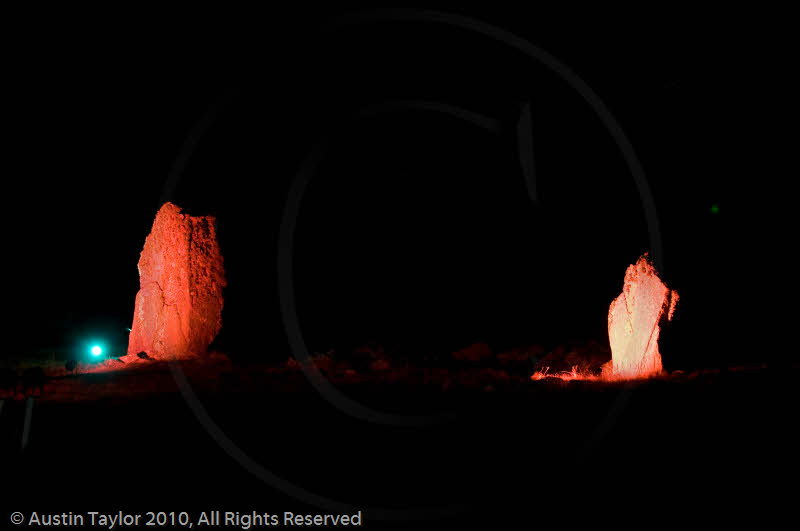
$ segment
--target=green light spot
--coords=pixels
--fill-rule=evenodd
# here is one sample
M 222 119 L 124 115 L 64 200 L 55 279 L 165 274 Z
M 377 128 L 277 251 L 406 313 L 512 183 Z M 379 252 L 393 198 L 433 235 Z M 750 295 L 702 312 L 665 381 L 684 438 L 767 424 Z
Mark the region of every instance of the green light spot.
M 712 214 L 718 214 L 720 210 L 718 206 L 719 205 L 712 205 L 710 210 Z

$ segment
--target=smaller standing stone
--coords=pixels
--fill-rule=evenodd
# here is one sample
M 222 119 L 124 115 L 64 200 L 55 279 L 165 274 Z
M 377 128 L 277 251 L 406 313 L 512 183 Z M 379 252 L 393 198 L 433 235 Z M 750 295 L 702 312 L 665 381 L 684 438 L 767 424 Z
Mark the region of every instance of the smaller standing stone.
M 622 293 L 611 303 L 608 316 L 608 328 L 610 344 L 612 352 L 612 378 L 627 378 L 650 377 L 660 374 L 663 370 L 661 355 L 658 348 L 660 325 L 663 320 L 671 320 L 678 300 L 678 292 L 668 289 L 660 279 L 653 265 L 645 255 L 627 269 Z

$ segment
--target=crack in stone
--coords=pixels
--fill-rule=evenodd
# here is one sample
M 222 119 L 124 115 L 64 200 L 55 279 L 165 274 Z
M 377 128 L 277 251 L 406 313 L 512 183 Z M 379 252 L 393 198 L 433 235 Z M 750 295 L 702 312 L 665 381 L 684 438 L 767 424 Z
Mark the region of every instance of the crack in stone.
M 129 355 L 144 351 L 156 359 L 177 359 L 205 351 L 221 329 L 222 291 L 226 284 L 222 258 L 217 240 L 214 217 L 193 217 L 181 213 L 181 209 L 172 203 L 165 203 L 158 212 L 139 259 L 138 267 L 140 284 L 128 348 Z

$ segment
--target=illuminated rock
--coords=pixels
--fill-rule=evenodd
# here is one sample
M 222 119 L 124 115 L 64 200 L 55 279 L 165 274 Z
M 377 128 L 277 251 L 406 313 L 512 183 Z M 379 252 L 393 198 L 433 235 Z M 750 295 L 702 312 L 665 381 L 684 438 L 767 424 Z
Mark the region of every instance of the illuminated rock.
M 173 203 L 165 203 L 157 213 L 150 233 L 147 237 L 138 264 L 140 289 L 136 297 L 134 315 L 127 352 L 132 357 L 143 351 L 152 358 L 166 360 L 192 357 L 204 353 L 222 327 L 221 314 L 223 303 L 222 291 L 226 284 L 222 258 L 216 236 L 216 222 L 213 216 L 196 217 L 185 214 Z
M 645 255 L 627 269 L 622 293 L 611 303 L 608 318 L 608 328 L 612 357 L 612 378 L 633 378 L 655 376 L 663 371 L 662 361 L 658 346 L 660 324 L 665 320 L 671 320 L 678 300 L 678 293 L 667 288 L 660 279 L 652 264 Z

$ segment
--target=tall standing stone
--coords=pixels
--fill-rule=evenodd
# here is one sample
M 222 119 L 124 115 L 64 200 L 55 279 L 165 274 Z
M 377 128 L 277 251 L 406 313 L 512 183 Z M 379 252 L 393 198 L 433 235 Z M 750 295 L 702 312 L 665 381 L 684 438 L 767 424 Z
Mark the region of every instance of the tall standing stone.
M 183 213 L 180 207 L 168 202 L 157 213 L 150 233 L 147 237 L 138 264 L 140 289 L 137 294 L 127 353 L 132 356 L 144 351 L 154 359 L 169 360 L 193 357 L 205 352 L 222 327 L 223 289 L 226 284 L 222 257 L 216 236 L 216 222 L 214 216 L 190 216 Z
M 611 303 L 608 316 L 608 330 L 612 356 L 612 378 L 630 378 L 649 377 L 661 373 L 663 369 L 661 355 L 658 348 L 660 325 L 664 320 L 671 320 L 678 300 L 678 292 L 668 289 L 660 279 L 652 263 L 645 255 L 627 269 L 622 293 Z

